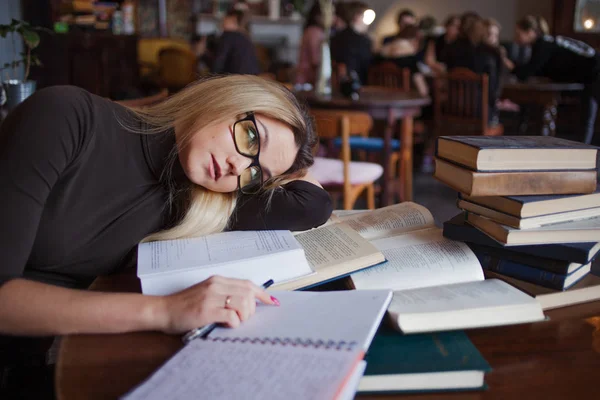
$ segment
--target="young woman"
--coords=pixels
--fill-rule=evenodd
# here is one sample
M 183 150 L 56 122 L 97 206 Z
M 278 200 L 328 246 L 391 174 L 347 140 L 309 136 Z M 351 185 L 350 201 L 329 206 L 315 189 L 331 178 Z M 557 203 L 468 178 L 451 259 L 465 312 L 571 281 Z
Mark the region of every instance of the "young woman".
M 514 67 L 513 72 L 521 81 L 533 76 L 545 77 L 557 82 L 576 82 L 585 84 L 582 107 L 583 111 L 584 135 L 582 139 L 586 143 L 591 143 L 594 133 L 594 128 L 600 95 L 600 65 L 596 51 L 590 46 L 582 42 L 566 37 L 545 35 L 545 29 L 544 22 L 532 16 L 528 16 L 517 22 L 515 33 L 515 41 L 521 45 L 530 45 L 532 48 L 530 61 L 525 65 Z
M 324 223 L 332 211 L 329 197 L 305 172 L 312 163 L 316 137 L 311 120 L 290 91 L 278 84 L 253 76 L 233 75 L 200 81 L 156 105 L 143 110 L 132 110 L 74 87 L 52 87 L 35 93 L 7 117 L 0 128 L 0 260 L 0 335 L 48 336 L 78 333 L 112 333 L 147 330 L 180 333 L 215 321 L 234 327 L 254 313 L 255 299 L 271 305 L 277 302 L 249 281 L 215 277 L 170 296 L 148 296 L 130 293 L 104 293 L 83 291 L 95 277 L 116 272 L 133 256 L 139 241 L 192 237 L 232 229 L 307 229 Z M 6 360 L 7 347 L 0 349 L 0 361 Z
M 436 73 L 443 73 L 446 69 L 443 57 L 446 48 L 451 44 L 455 42 L 458 36 L 460 28 L 460 18 L 456 15 L 452 15 L 447 18 L 444 25 L 445 27 L 445 33 L 442 35 L 436 38 L 429 39 L 426 46 L 426 50 L 424 60 L 427 65 Z
M 321 63 L 321 45 L 325 37 L 323 25 L 323 19 L 319 2 L 316 0 L 309 13 L 305 24 L 299 53 L 296 77 L 296 84 L 303 85 L 311 84 L 314 88 L 317 78 L 317 71 Z

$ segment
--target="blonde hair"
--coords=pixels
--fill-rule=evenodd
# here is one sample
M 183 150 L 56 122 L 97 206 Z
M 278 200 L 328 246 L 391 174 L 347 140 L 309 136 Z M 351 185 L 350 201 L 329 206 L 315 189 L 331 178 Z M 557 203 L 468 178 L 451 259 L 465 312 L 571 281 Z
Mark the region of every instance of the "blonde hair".
M 177 123 L 179 147 L 187 146 L 194 134 L 204 127 L 222 122 L 252 112 L 272 118 L 284 123 L 292 129 L 299 150 L 292 167 L 281 176 L 272 178 L 264 185 L 267 191 L 274 189 L 290 179 L 303 175 L 308 167 L 313 164 L 313 150 L 317 141 L 312 120 L 305 108 L 301 106 L 293 94 L 281 84 L 251 75 L 231 75 L 213 77 L 198 81 L 160 103 L 145 108 L 131 109 L 137 118 L 146 124 L 146 128 L 133 128 L 137 132 L 150 134 L 164 132 L 174 128 Z M 176 203 L 178 222 L 175 226 L 149 235 L 143 241 L 165 240 L 200 236 L 221 231 L 225 229 L 236 206 L 236 193 L 220 193 L 211 191 L 190 182 L 189 187 L 182 190 L 176 189 L 171 181 L 170 174 L 172 163 L 176 162 L 177 154 L 175 148 L 161 178 L 169 180 L 170 203 L 176 194 L 181 193 L 185 194 L 184 199 Z

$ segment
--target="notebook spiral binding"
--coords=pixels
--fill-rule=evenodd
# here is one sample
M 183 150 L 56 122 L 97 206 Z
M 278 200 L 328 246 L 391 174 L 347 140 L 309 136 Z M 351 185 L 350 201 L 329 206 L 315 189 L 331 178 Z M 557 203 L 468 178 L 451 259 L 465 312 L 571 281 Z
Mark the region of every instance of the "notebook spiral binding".
M 354 349 L 357 345 L 357 342 L 353 341 L 349 342 L 343 341 L 334 341 L 330 340 L 328 341 L 297 338 L 294 339 L 290 338 L 225 338 L 208 338 L 203 339 L 208 341 L 219 342 L 244 343 L 277 345 L 290 346 L 310 347 L 326 349 L 345 350 L 349 351 Z

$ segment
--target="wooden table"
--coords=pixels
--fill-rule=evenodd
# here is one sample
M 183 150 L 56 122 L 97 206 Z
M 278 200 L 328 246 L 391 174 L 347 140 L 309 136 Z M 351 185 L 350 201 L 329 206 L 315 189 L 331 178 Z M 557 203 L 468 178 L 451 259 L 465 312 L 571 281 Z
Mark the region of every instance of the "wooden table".
M 600 375 L 600 301 L 551 311 L 546 314 L 552 319 L 546 322 L 468 331 L 469 337 L 492 367 L 493 371 L 487 374 L 485 380 L 489 387 L 488 391 L 439 393 L 427 395 L 357 396 L 361 399 L 390 398 L 423 400 L 436 399 L 498 400 L 517 399 L 562 399 L 598 398 Z M 180 337 L 151 332 L 108 335 L 74 335 L 63 338 L 56 371 L 56 388 L 58 400 L 77 400 L 114 399 L 125 393 L 148 377 L 182 346 Z M 139 283 L 133 274 L 98 279 L 93 286 L 93 290 L 114 291 L 140 291 Z
M 501 98 L 508 99 L 517 104 L 522 105 L 538 105 L 543 107 L 543 120 L 542 135 L 547 136 L 555 136 L 556 130 L 557 107 L 562 98 L 565 93 L 574 93 L 583 91 L 584 85 L 579 83 L 560 83 L 533 79 L 526 82 L 520 82 L 512 81 L 504 85 Z
M 431 100 L 415 92 L 402 92 L 397 90 L 372 86 L 366 86 L 361 89 L 359 100 L 354 100 L 344 97 L 338 93 L 328 96 L 320 96 L 313 92 L 297 92 L 297 97 L 306 101 L 311 108 L 322 109 L 332 109 L 366 111 L 375 119 L 381 119 L 386 121 L 386 127 L 384 131 L 384 147 L 383 158 L 384 178 L 382 202 L 382 207 L 393 203 L 393 194 L 397 192 L 402 201 L 411 201 L 413 191 L 412 186 L 413 166 L 413 143 L 414 139 L 413 124 L 413 118 L 420 114 L 421 108 L 429 104 Z M 390 157 L 392 152 L 391 145 L 391 140 L 396 128 L 397 119 L 402 119 L 402 123 L 399 137 L 401 148 L 401 172 L 400 181 L 405 183 L 391 182 Z

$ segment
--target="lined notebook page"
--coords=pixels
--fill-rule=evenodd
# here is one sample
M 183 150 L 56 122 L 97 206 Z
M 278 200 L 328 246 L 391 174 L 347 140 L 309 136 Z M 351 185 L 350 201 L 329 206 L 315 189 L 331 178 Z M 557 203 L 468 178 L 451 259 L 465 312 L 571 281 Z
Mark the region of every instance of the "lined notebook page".
M 282 340 L 286 339 L 318 342 L 316 341 L 355 342 L 361 349 L 367 349 L 391 300 L 391 290 L 366 290 L 364 291 L 304 292 L 275 291 L 269 292 L 280 300 L 281 306 L 277 307 L 257 303 L 256 314 L 235 329 L 221 327 L 212 331 L 209 338 L 237 338 Z
M 206 340 L 195 340 L 185 347 L 142 384 L 122 398 L 126 400 L 137 400 L 238 399 L 253 398 L 290 400 L 299 399 L 332 399 L 343 392 L 343 386 L 354 371 L 363 353 L 359 350 L 341 350 L 295 346 L 287 346 L 255 343 L 225 342 Z

